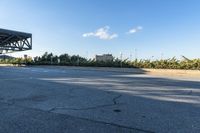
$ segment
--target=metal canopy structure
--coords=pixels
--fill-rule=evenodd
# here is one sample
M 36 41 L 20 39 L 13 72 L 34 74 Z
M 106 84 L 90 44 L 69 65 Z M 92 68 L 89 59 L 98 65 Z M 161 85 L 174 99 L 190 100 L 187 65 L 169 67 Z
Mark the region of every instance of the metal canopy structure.
M 31 50 L 32 48 L 32 34 L 28 33 L 21 32 L 9 30 L 1 29 L 0 27 L 0 54 L 5 53 L 7 53 L 19 51 Z

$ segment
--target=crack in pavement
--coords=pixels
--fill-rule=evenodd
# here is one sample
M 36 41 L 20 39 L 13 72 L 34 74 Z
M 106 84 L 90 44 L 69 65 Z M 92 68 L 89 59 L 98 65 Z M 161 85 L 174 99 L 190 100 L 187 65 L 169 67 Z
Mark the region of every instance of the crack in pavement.
M 91 107 L 81 108 L 74 108 L 60 107 L 55 107 L 49 110 L 49 112 L 51 112 L 59 109 L 64 110 L 74 110 L 78 111 L 85 110 L 89 110 L 101 108 L 107 107 L 116 106 L 116 104 L 103 104 L 105 105 L 100 105 Z M 118 105 L 120 105 L 119 103 Z
M 155 133 L 155 132 L 147 130 L 137 128 L 121 125 L 120 125 L 110 122 L 101 121 L 89 119 L 87 118 L 79 117 L 67 114 L 60 114 L 55 112 L 47 111 L 41 109 L 28 107 L 19 105 L 15 105 L 15 103 L 13 100 L 12 103 L 10 103 L 6 101 L 0 101 L 0 103 L 7 104 L 8 106 L 12 106 L 19 107 L 25 109 L 27 109 L 39 111 L 51 113 L 56 113 L 56 114 L 68 116 L 72 118 L 83 120 L 89 121 L 91 122 L 103 124 L 117 127 L 122 128 L 124 128 L 137 131 L 147 133 Z M 109 106 L 120 105 L 120 103 L 118 103 L 115 101 L 121 97 L 121 95 L 119 95 L 115 97 L 114 96 L 113 101 L 115 103 L 111 104 L 110 104 L 98 106 L 96 108 Z M 92 107 L 90 108 L 94 108 L 96 107 Z
M 118 99 L 123 96 L 120 94 L 119 95 L 113 98 L 113 101 L 114 105 L 118 104 L 117 102 L 117 98 Z
M 74 108 L 60 107 L 54 107 L 47 111 L 51 112 L 59 109 L 64 110 L 74 110 L 78 111 L 85 110 L 89 110 L 101 108 L 114 106 L 119 105 L 125 105 L 122 103 L 117 103 L 117 99 L 118 99 L 123 95 L 119 94 L 121 95 L 118 95 L 112 99 L 113 104 L 112 102 L 112 104 L 107 104 L 99 105 L 91 107 L 81 108 Z

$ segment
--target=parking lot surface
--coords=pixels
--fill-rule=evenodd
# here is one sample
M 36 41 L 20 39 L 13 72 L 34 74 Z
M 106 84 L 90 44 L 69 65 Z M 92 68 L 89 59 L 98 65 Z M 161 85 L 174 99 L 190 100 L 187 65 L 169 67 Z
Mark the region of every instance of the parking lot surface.
M 196 133 L 200 132 L 200 79 L 187 79 L 151 76 L 144 73 L 129 73 L 106 71 L 100 71 L 77 68 L 79 69 L 60 67 L 40 67 L 0 67 L 0 132 L 5 133 L 14 133 L 18 132 L 23 133 L 33 133 L 37 132 L 46 133 L 66 133 L 80 132 L 87 133 L 127 133 L 149 133 L 154 132 L 161 133 Z

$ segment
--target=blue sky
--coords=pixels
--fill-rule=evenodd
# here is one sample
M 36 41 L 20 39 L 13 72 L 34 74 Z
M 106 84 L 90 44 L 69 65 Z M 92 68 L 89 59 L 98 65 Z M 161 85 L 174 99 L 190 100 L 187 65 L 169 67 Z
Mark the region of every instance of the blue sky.
M 124 58 L 132 56 L 133 59 L 135 55 L 135 48 L 137 51 L 137 57 L 140 58 L 160 58 L 162 53 L 164 58 L 172 57 L 175 56 L 179 58 L 182 55 L 191 58 L 199 58 L 200 54 L 200 1 L 198 0 L 117 0 L 57 0 L 53 1 L 47 0 L 0 0 L 0 28 L 29 32 L 33 34 L 33 50 L 30 51 L 12 54 L 12 55 L 19 56 L 26 54 L 33 56 L 40 55 L 46 51 L 58 54 L 64 53 L 77 54 L 87 57 L 92 57 L 96 54 L 110 53 L 119 58 L 121 51 L 123 54 Z

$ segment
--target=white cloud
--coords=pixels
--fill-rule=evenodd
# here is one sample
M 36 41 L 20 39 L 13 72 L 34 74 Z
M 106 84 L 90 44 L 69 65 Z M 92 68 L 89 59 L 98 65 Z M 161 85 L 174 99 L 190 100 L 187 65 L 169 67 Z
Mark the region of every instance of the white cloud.
M 110 34 L 109 31 L 110 27 L 108 26 L 104 26 L 106 27 L 103 27 L 99 29 L 94 32 L 85 33 L 81 36 L 86 37 L 98 37 L 99 39 L 106 40 L 111 40 L 118 37 L 119 36 L 115 33 Z
M 133 34 L 142 30 L 143 30 L 143 27 L 141 26 L 139 26 L 135 28 L 129 30 L 128 34 Z

